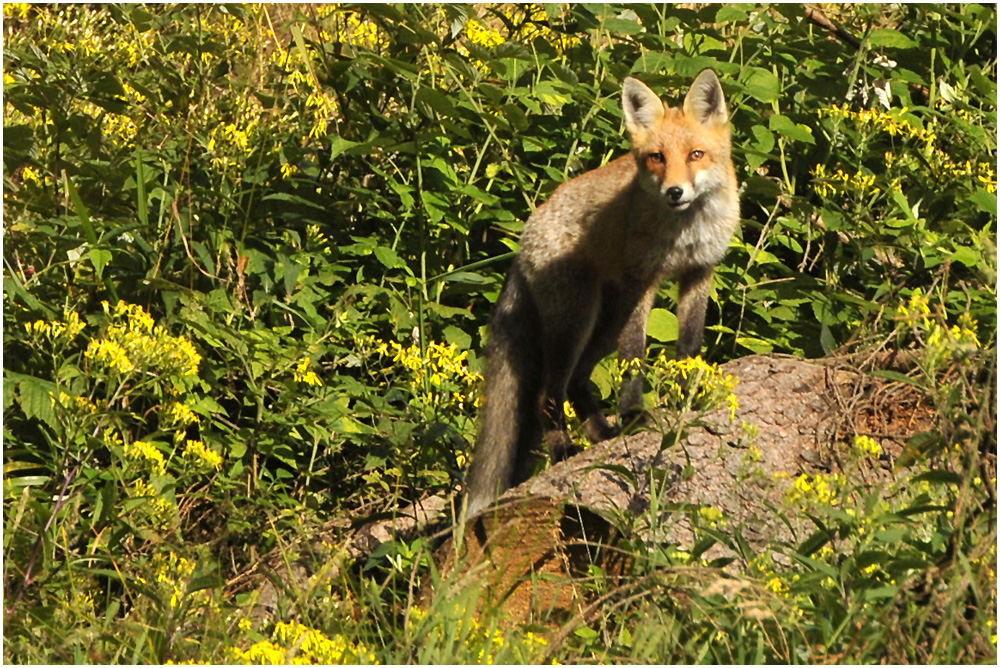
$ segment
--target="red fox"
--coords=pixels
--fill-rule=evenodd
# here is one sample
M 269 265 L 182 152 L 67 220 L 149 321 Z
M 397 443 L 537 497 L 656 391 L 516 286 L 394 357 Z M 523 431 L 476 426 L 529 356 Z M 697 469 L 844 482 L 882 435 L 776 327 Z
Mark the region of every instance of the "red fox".
M 715 73 L 706 69 L 695 78 L 681 108 L 671 108 L 641 81 L 627 77 L 623 86 L 623 112 L 632 147 L 631 153 L 562 184 L 527 220 L 520 242 L 520 249 L 493 312 L 489 327 L 483 414 L 466 486 L 466 513 L 469 517 L 492 503 L 499 493 L 531 477 L 537 461 L 534 450 L 543 435 L 553 464 L 577 452 L 566 429 L 564 402 L 568 397 L 592 443 L 615 436 L 592 391 L 590 377 L 597 363 L 617 348 L 621 359 L 628 361 L 644 358 L 647 319 L 659 284 L 666 278 L 679 280 L 677 355 L 682 358 L 699 354 L 714 265 L 721 259 L 739 222 L 738 182 L 730 154 L 730 128 L 723 90 Z M 642 412 L 643 376 L 634 372 L 623 383 L 619 408 L 620 424 Z

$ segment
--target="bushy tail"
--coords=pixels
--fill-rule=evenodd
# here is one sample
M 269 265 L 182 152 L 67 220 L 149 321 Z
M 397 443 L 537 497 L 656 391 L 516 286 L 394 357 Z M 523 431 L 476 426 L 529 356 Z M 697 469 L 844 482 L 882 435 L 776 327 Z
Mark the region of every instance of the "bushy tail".
M 541 437 L 541 427 L 537 406 L 541 373 L 541 354 L 539 318 L 524 278 L 514 265 L 496 305 L 490 322 L 483 406 L 481 412 L 479 430 L 471 464 L 466 481 L 466 512 L 468 517 L 491 504 L 500 493 L 530 477 L 533 462 L 532 452 Z

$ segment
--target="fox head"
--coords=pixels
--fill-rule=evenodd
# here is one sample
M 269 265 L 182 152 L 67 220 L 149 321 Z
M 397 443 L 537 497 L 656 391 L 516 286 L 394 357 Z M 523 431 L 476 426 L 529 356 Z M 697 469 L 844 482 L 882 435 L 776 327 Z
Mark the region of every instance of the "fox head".
M 672 210 L 683 211 L 705 195 L 729 184 L 732 167 L 730 156 L 730 129 L 724 94 L 716 74 L 707 68 L 695 78 L 681 108 L 670 108 L 646 85 L 634 78 L 626 78 L 623 87 L 623 107 L 626 126 L 639 167 L 642 187 L 660 195 Z

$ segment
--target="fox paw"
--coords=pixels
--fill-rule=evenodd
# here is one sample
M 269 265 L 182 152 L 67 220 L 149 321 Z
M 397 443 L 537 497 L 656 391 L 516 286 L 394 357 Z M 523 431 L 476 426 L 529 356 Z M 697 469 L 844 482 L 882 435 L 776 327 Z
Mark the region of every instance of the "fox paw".
M 601 415 L 598 417 L 593 417 L 585 421 L 582 426 L 587 436 L 591 443 L 597 443 L 614 438 L 620 433 L 620 428 L 611 424 Z
M 581 451 L 579 447 L 574 444 L 567 431 L 563 430 L 546 432 L 545 438 L 549 447 L 551 462 L 554 464 L 569 458 Z
M 638 427 L 646 425 L 649 420 L 648 415 L 642 409 L 627 412 L 621 415 L 619 419 L 620 429 L 627 433 Z

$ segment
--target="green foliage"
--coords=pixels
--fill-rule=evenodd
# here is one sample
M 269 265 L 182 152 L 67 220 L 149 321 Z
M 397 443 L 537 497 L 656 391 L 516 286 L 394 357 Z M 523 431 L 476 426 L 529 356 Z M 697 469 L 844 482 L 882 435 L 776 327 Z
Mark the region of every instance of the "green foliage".
M 827 6 L 825 12 L 858 42 L 833 38 L 797 5 L 360 6 L 8 5 L 4 5 L 4 658 L 12 662 L 237 661 L 265 642 L 327 661 L 518 661 L 634 658 L 683 661 L 995 661 L 995 512 L 996 175 L 996 14 L 985 5 Z M 256 630 L 246 620 L 251 599 L 223 588 L 274 549 L 293 562 L 289 540 L 315 530 L 322 517 L 391 512 L 405 502 L 456 488 L 475 432 L 475 381 L 486 321 L 523 222 L 559 183 L 624 153 L 619 83 L 632 73 L 675 101 L 704 66 L 718 70 L 733 114 L 735 160 L 742 185 L 742 229 L 716 274 L 705 354 L 715 362 L 762 350 L 813 356 L 846 349 L 913 348 L 918 370 L 889 377 L 916 387 L 933 407 L 935 426 L 913 438 L 903 456 L 920 470 L 894 492 L 865 488 L 856 476 L 835 482 L 839 506 L 816 494 L 782 512 L 812 516 L 817 532 L 796 546 L 775 546 L 774 566 L 741 562 L 740 596 L 697 588 L 706 568 L 650 547 L 646 589 L 596 627 L 582 625 L 542 648 L 529 628 L 495 635 L 499 621 L 473 616 L 474 605 L 413 613 L 407 591 L 428 560 L 404 544 L 377 557 L 374 569 L 295 599 L 302 624 Z M 654 353 L 669 352 L 677 332 L 672 287 L 666 286 L 650 330 Z M 703 517 L 712 539 L 738 541 L 711 518 Z M 594 377 L 609 396 L 610 362 Z M 687 592 L 698 605 L 685 606 L 663 593 Z

